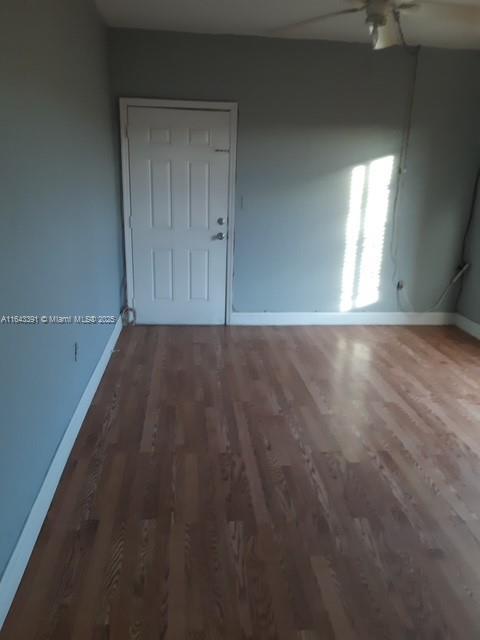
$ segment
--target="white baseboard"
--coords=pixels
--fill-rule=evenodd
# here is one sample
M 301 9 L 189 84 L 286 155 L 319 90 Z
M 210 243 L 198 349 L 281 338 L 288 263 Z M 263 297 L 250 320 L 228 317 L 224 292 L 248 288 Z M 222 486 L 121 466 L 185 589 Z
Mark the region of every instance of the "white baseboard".
M 467 333 L 476 338 L 480 340 L 480 324 L 475 322 L 460 314 L 456 314 L 455 319 L 455 325 Z
M 122 328 L 121 318 L 119 317 L 105 348 L 96 366 L 57 449 L 42 485 L 21 533 L 15 548 L 0 581 L 0 631 L 22 578 L 43 523 L 46 516 L 74 443 L 110 358 Z
M 278 326 L 317 325 L 445 325 L 454 324 L 454 314 L 446 312 L 424 313 L 384 312 L 287 312 L 264 312 L 254 313 L 232 312 L 231 317 L 231 324 L 236 325 L 259 326 L 257 325 Z

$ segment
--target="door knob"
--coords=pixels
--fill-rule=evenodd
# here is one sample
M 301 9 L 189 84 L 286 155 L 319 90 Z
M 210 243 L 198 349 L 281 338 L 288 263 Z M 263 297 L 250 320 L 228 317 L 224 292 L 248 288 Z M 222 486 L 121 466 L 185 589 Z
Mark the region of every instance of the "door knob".
M 214 239 L 221 240 L 223 240 L 225 237 L 225 233 L 221 232 L 218 232 L 214 237 Z
M 225 224 L 225 219 L 223 217 L 219 217 L 217 220 L 217 223 L 222 226 L 223 225 Z

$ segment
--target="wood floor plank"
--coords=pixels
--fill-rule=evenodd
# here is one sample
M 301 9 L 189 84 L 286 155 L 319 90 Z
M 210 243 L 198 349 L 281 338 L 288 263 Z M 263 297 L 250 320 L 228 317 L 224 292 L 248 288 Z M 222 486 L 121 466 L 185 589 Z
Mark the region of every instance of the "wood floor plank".
M 1 640 L 192 640 L 196 639 L 259 640 L 477 640 L 480 636 L 480 344 L 453 327 L 136 327 L 124 329 L 72 452 L 18 592 L 0 636 Z

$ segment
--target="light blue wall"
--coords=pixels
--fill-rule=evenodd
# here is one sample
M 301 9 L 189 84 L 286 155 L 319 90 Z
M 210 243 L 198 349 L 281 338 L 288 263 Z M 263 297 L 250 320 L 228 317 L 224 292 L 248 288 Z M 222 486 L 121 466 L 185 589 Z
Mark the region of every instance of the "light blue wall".
M 459 301 L 458 311 L 469 319 L 476 323 L 480 323 L 480 190 L 479 190 L 474 220 L 468 237 L 467 254 L 467 260 L 471 263 L 471 267 L 464 280 L 462 294 Z
M 122 263 L 118 177 L 114 141 L 116 133 L 108 81 L 105 34 L 90 0 L 1 0 L 0 15 L 0 314 L 118 314 L 121 304 Z M 62 436 L 110 334 L 112 326 L 2 326 L 0 334 L 0 575 L 3 571 Z M 79 342 L 79 361 L 74 363 L 74 341 Z
M 345 229 L 352 167 L 389 154 L 398 155 L 414 59 L 399 50 L 373 54 L 366 46 L 112 30 L 109 34 L 113 89 L 116 95 L 238 101 L 240 109 L 238 157 L 234 303 L 238 311 L 338 311 L 345 249 Z M 0 313 L 117 314 L 121 304 L 122 264 L 115 125 L 112 121 L 103 31 L 88 0 L 4 0 L 0 6 L 0 85 L 3 89 L 0 104 Z M 412 299 L 420 309 L 429 305 L 444 286 L 457 261 L 478 155 L 476 128 L 478 53 L 426 51 L 420 57 L 408 172 L 399 206 L 399 275 L 408 281 Z M 1 325 L 0 330 L 0 573 L 6 564 L 63 433 L 109 335 L 111 327 L 33 327 Z M 396 310 L 387 226 L 379 302 L 367 310 Z M 479 309 L 474 271 L 465 285 L 462 307 L 474 320 Z M 79 343 L 79 362 L 74 362 L 74 341 Z M 472 243 L 471 256 L 479 252 Z
M 436 301 L 460 262 L 461 245 L 469 212 L 475 176 L 480 163 L 480 83 L 476 81 L 480 70 L 480 57 L 478 53 L 440 50 L 425 50 L 421 54 L 414 110 L 414 121 L 409 156 L 409 164 L 401 200 L 400 243 L 404 250 L 403 273 L 410 284 L 412 302 L 420 309 L 427 308 Z M 453 310 L 459 291 L 458 286 L 450 297 L 449 308 Z
M 109 30 L 113 89 L 118 96 L 238 101 L 239 112 L 234 304 L 236 311 L 338 311 L 345 253 L 345 235 L 352 167 L 391 154 L 398 158 L 413 71 L 413 57 L 399 49 L 373 53 L 368 46 L 343 44 L 121 30 Z M 458 258 L 459 240 L 468 208 L 469 190 L 479 155 L 475 135 L 478 88 L 479 54 L 425 50 L 420 55 L 409 168 L 399 208 L 399 277 L 406 280 L 412 301 L 419 310 L 428 308 L 448 282 Z M 391 218 L 386 228 L 379 301 L 364 310 L 389 311 L 398 309 L 390 250 Z M 443 306 L 452 310 L 455 294 Z

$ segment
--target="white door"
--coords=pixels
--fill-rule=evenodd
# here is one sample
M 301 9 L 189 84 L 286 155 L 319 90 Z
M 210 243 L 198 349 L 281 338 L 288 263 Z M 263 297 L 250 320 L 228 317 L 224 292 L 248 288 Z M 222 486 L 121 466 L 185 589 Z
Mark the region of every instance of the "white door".
M 230 139 L 230 112 L 128 106 L 127 125 L 130 183 L 131 231 L 133 267 L 133 303 L 139 324 L 224 324 L 225 315 Z

